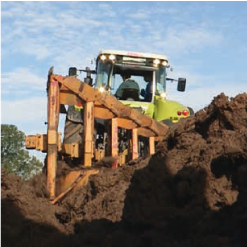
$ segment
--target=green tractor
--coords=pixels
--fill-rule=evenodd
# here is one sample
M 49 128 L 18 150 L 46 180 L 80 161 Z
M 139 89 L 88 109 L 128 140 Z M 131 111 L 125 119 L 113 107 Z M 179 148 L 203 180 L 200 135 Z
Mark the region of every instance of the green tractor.
M 167 91 L 166 89 L 167 81 L 177 81 L 177 90 L 181 92 L 185 92 L 186 82 L 186 78 L 173 79 L 167 77 L 167 70 L 170 66 L 166 56 L 154 54 L 135 52 L 131 52 L 119 50 L 102 50 L 99 54 L 96 60 L 96 70 L 92 71 L 88 68 L 85 70 L 79 70 L 73 67 L 69 69 L 69 76 L 77 76 L 78 71 L 82 71 L 87 72 L 87 76 L 84 81 L 96 89 L 102 92 L 116 97 L 122 103 L 138 110 L 159 122 L 164 123 L 169 126 L 173 125 L 182 119 L 190 116 L 194 114 L 192 109 L 177 102 L 173 101 L 167 99 Z M 65 128 L 64 139 L 64 143 L 82 142 L 83 122 L 81 111 L 84 111 L 76 106 L 70 106 L 67 113 Z M 107 131 L 108 125 L 105 121 L 98 119 L 95 124 L 95 148 L 102 148 L 106 150 L 107 140 Z M 128 130 L 119 130 L 119 150 L 125 150 L 128 145 Z M 145 147 L 145 140 L 140 140 L 140 156 Z M 96 74 L 95 82 L 92 81 L 91 74 Z

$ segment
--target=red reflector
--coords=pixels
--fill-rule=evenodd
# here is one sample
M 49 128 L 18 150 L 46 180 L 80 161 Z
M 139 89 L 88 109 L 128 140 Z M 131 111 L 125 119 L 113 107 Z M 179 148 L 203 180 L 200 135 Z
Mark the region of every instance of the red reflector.
M 177 115 L 179 115 L 180 117 L 181 114 L 180 110 L 179 112 L 178 110 Z
M 189 112 L 187 110 L 183 110 L 182 113 L 184 116 L 187 116 Z
M 79 107 L 83 105 L 80 103 L 76 105 L 79 106 Z

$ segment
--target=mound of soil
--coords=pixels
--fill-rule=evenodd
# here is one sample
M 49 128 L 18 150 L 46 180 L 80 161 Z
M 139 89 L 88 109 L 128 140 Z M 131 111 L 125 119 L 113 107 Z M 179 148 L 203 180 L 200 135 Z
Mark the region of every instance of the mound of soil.
M 247 223 L 247 94 L 245 93 L 230 99 L 223 94 L 216 97 L 208 107 L 196 113 L 194 117 L 187 118 L 171 128 L 163 141 L 158 144 L 154 155 L 145 159 L 140 158 L 118 169 L 113 169 L 102 167 L 99 174 L 90 177 L 89 184 L 85 187 L 77 190 L 75 194 L 70 194 L 56 206 L 50 205 L 45 188 L 45 177 L 41 174 L 29 183 L 23 183 L 19 177 L 8 175 L 2 169 L 2 240 L 3 246 L 74 246 L 165 246 L 172 247 L 189 246 L 193 247 L 204 246 L 240 247 L 247 246 L 247 238 L 245 231 Z

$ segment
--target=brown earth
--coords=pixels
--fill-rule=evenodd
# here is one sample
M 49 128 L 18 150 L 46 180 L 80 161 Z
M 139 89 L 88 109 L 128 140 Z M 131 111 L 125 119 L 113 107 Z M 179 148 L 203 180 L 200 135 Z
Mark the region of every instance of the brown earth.
M 88 186 L 79 190 L 74 194 L 70 194 L 58 205 L 54 206 L 49 203 L 45 186 L 45 177 L 41 174 L 28 183 L 24 183 L 18 176 L 7 175 L 2 168 L 1 192 L 2 204 L 2 246 L 32 247 L 41 246 L 51 247 L 108 246 L 155 246 L 180 247 L 184 246 L 197 247 L 236 247 L 247 246 L 247 102 L 247 93 L 229 99 L 223 94 L 217 96 L 209 106 L 196 113 L 194 117 L 189 118 L 172 127 L 164 140 L 158 144 L 156 154 L 145 159 L 140 158 L 118 169 L 101 168 L 98 175 L 91 176 Z

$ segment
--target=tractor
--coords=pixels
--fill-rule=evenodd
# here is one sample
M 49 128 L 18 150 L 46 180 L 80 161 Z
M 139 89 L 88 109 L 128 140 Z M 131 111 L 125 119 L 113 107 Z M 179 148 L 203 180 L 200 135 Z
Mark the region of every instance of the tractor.
M 190 116 L 194 114 L 192 108 L 183 105 L 177 102 L 173 101 L 167 99 L 166 83 L 170 81 L 178 81 L 177 90 L 181 92 L 185 92 L 186 82 L 186 78 L 172 79 L 167 77 L 167 70 L 170 66 L 166 56 L 154 54 L 124 51 L 120 50 L 102 50 L 99 54 L 96 60 L 96 70 L 90 70 L 87 66 L 86 70 L 78 69 L 74 67 L 69 68 L 69 76 L 78 76 L 80 71 L 86 72 L 87 76 L 83 81 L 103 93 L 113 96 L 123 104 L 135 109 L 157 121 L 170 126 L 182 119 Z M 76 142 L 83 143 L 82 135 L 83 131 L 83 108 L 81 104 L 69 106 L 66 120 L 64 136 L 64 143 L 70 143 Z M 108 123 L 99 119 L 95 119 L 95 146 L 96 150 L 105 150 L 106 154 L 110 154 L 107 147 L 107 133 Z M 128 149 L 129 144 L 128 142 L 130 133 L 124 129 L 119 129 L 119 150 L 121 153 Z M 145 138 L 139 137 L 139 156 L 144 156 L 148 154 L 147 145 Z M 97 74 L 94 85 L 90 74 Z
M 153 54 L 118 50 L 102 50 L 96 60 L 96 69 L 91 71 L 88 67 L 84 70 L 73 67 L 69 68 L 69 73 L 65 76 L 53 74 L 53 68 L 49 70 L 47 83 L 48 107 L 47 134 L 38 134 L 34 136 L 26 136 L 25 145 L 27 149 L 35 149 L 47 153 L 45 168 L 47 179 L 47 188 L 50 195 L 50 199 L 53 204 L 60 200 L 70 191 L 87 183 L 89 176 L 100 171 L 93 165 L 107 157 L 112 157 L 110 167 L 115 168 L 122 165 L 136 158 L 154 154 L 155 150 L 155 143 L 164 138 L 171 125 L 175 124 L 182 119 L 194 115 L 193 110 L 177 102 L 168 100 L 166 86 L 168 81 L 177 81 L 177 91 L 185 92 L 186 78 L 172 79 L 167 77 L 167 70 L 170 66 L 166 56 Z M 76 170 L 71 171 L 62 178 L 57 179 L 57 169 L 60 165 L 60 160 Z M 63 140 L 58 132 L 59 114 L 66 114 Z M 79 72 L 86 72 L 87 75 L 83 82 L 78 78 Z M 94 81 L 91 75 L 95 75 Z

